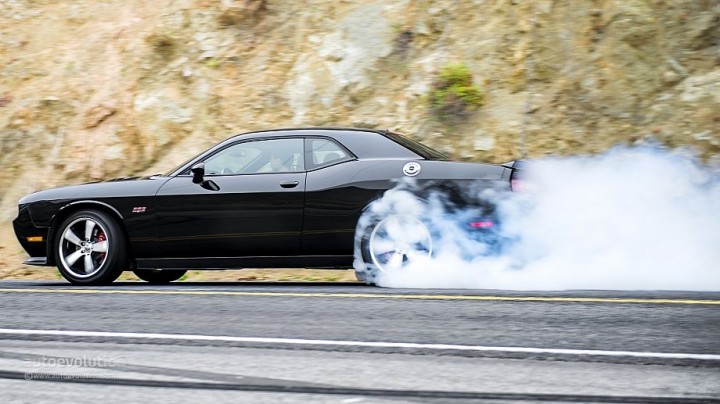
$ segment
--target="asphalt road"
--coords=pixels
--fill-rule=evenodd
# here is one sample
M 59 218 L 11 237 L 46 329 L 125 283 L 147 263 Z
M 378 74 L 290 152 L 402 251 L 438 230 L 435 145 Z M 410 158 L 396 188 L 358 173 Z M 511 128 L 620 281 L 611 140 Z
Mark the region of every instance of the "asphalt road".
M 0 402 L 94 402 L 112 397 L 128 401 L 196 402 L 211 399 L 221 402 L 340 402 L 344 403 L 481 401 L 486 402 L 720 402 L 720 293 L 672 292 L 606 292 L 602 291 L 542 292 L 411 290 L 370 288 L 356 284 L 182 283 L 157 288 L 140 283 L 120 283 L 110 287 L 80 288 L 61 282 L 0 282 Z

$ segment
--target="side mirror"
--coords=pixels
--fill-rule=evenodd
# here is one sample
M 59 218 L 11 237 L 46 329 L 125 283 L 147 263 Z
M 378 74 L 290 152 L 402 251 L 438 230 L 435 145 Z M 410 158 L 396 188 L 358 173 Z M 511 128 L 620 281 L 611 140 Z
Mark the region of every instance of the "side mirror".
M 219 191 L 220 187 L 213 181 L 208 181 L 204 180 L 205 170 L 205 163 L 198 163 L 191 168 L 191 172 L 193 173 L 193 183 L 198 184 L 205 189 L 213 191 Z
M 193 173 L 193 183 L 197 184 L 201 184 L 204 180 L 205 170 L 205 164 L 203 163 L 198 163 L 191 168 L 191 172 Z

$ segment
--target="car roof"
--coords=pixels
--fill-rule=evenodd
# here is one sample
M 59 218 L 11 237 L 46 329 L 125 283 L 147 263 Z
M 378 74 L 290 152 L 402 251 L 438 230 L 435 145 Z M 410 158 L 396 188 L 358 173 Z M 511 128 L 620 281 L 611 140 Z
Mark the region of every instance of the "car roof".
M 314 136 L 331 138 L 341 144 L 357 157 L 361 159 L 376 158 L 423 159 L 420 155 L 391 139 L 388 131 L 364 128 L 318 127 L 302 127 L 300 128 L 285 128 L 261 130 L 243 133 L 230 137 L 184 163 L 172 171 L 169 175 L 174 175 L 186 171 L 193 163 L 226 147 L 239 141 L 277 137 L 301 137 Z
M 365 132 L 371 132 L 381 134 L 388 132 L 379 130 L 366 128 L 355 128 L 333 127 L 297 127 L 295 128 L 280 128 L 252 131 L 238 134 L 229 138 L 222 143 L 231 142 L 241 139 L 260 137 L 264 137 L 268 135 L 287 136 L 307 136 L 307 131 L 320 132 L 319 135 L 325 135 L 330 136 L 345 132 L 356 132 L 360 133 Z

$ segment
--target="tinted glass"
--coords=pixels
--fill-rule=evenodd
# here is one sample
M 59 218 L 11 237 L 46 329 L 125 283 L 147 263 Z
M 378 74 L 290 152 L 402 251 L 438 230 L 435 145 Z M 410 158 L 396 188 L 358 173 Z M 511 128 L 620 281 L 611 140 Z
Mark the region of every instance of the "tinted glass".
M 218 175 L 249 174 L 279 172 L 293 172 L 304 171 L 303 144 L 303 139 L 270 139 L 272 140 L 250 141 L 233 145 L 211 156 L 205 160 L 205 170 L 207 175 Z
M 343 161 L 346 161 L 352 158 L 344 149 L 332 140 L 321 138 L 309 138 L 305 141 L 308 142 L 308 168 L 311 169 L 336 164 Z

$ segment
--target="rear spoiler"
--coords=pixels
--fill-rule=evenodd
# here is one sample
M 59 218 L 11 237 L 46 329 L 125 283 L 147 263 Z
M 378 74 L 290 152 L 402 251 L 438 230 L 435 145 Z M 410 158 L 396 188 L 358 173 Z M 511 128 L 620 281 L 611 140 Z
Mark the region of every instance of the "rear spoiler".
M 516 160 L 501 164 L 501 166 L 512 170 L 512 174 L 513 176 L 518 172 L 524 169 L 527 163 L 525 160 Z
M 521 182 L 522 175 L 521 171 L 525 168 L 526 164 L 527 164 L 525 160 L 516 160 L 501 164 L 502 167 L 507 168 L 511 170 L 510 178 L 511 190 L 516 191 L 521 189 Z

